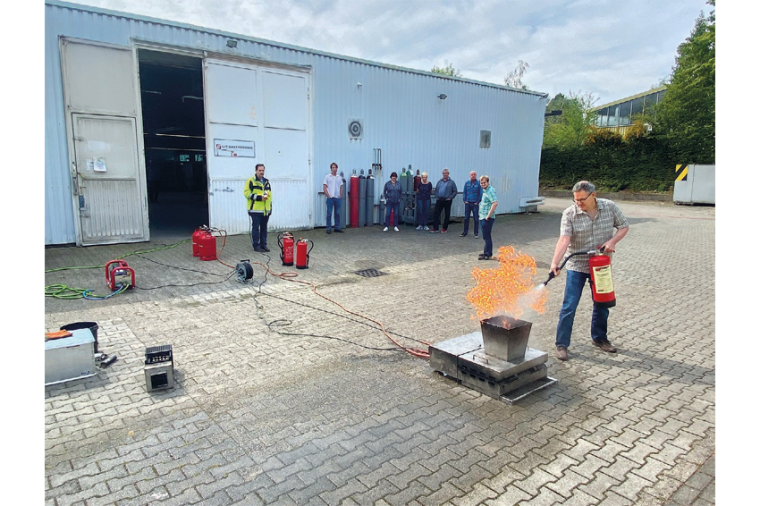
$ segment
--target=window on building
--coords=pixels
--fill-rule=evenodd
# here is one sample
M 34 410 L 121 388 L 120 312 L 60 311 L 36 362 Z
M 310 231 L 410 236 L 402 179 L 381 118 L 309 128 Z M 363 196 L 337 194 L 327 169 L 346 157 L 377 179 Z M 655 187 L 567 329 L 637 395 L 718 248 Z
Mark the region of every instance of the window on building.
M 597 115 L 596 122 L 598 127 L 605 127 L 607 126 L 608 116 L 608 108 L 604 108 L 597 111 Z
M 633 100 L 631 104 L 631 115 L 634 116 L 638 114 L 642 114 L 644 111 L 644 102 L 646 97 L 641 97 Z
M 609 106 L 609 115 L 608 126 L 619 126 L 619 105 Z
M 491 131 L 481 130 L 480 133 L 480 148 L 489 149 L 491 145 Z
M 190 155 L 188 154 L 180 154 L 179 157 L 179 161 L 182 162 L 189 162 L 190 160 Z

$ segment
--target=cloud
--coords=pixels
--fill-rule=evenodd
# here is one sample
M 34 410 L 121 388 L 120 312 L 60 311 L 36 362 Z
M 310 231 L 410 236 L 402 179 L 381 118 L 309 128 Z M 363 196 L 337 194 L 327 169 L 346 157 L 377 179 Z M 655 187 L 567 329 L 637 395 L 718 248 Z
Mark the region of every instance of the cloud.
M 248 0 L 83 0 L 85 4 L 181 22 L 389 64 L 426 70 L 451 63 L 467 78 L 500 84 L 520 59 L 530 64 L 522 81 L 531 89 L 553 95 L 559 92 L 577 91 L 592 92 L 603 103 L 647 90 L 670 74 L 677 47 L 689 34 L 700 11 L 709 11 L 711 7 L 702 0 L 688 0 L 623 2 L 610 0 L 535 0 L 528 2 L 479 1 L 365 0 L 286 0 L 279 1 Z

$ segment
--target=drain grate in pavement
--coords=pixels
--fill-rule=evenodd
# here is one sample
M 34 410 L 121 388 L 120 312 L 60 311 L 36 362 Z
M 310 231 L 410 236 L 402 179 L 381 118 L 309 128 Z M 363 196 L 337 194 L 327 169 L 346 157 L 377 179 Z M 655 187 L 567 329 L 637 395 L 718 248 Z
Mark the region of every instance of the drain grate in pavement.
M 387 274 L 374 268 L 369 268 L 371 269 L 367 269 L 356 271 L 353 273 L 363 277 L 375 277 Z

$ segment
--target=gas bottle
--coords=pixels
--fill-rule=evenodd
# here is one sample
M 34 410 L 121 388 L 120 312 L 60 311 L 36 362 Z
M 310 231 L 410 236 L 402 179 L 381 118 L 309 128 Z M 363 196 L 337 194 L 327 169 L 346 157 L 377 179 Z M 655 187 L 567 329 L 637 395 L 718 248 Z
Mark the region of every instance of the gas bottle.
M 616 301 L 613 284 L 611 265 L 611 257 L 599 251 L 589 255 L 589 264 L 591 276 L 592 297 L 596 306 L 609 308 L 616 306 Z
M 416 174 L 414 177 L 414 180 L 413 191 L 416 192 L 418 188 L 421 181 L 421 178 L 419 169 L 417 169 Z
M 308 239 L 299 238 L 296 244 L 296 267 L 299 269 L 304 269 L 308 268 L 310 253 L 314 246 L 314 242 Z M 308 243 L 311 243 L 311 247 L 308 247 Z
M 204 235 L 204 231 L 207 229 L 205 225 L 196 229 L 192 235 L 192 252 L 193 256 L 198 257 L 199 255 L 199 244 L 200 238 Z
M 199 257 L 201 261 L 209 261 L 216 260 L 217 258 L 216 238 L 210 231 L 206 230 L 199 236 L 198 247 Z
M 294 261 L 294 240 L 293 235 L 289 232 L 283 232 L 278 235 L 278 244 L 281 249 L 281 258 L 283 265 L 292 266 Z
M 350 178 L 350 193 L 349 197 L 350 211 L 350 218 L 349 220 L 351 229 L 359 226 L 359 180 L 355 168 L 352 175 Z

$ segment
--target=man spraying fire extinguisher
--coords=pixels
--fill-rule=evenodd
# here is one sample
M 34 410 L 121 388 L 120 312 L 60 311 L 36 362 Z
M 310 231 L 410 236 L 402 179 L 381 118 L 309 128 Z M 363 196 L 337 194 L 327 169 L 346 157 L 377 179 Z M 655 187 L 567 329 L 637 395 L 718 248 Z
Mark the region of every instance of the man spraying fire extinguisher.
M 591 329 L 592 343 L 604 351 L 615 354 L 616 349 L 609 341 L 607 335 L 607 326 L 610 304 L 597 302 L 597 293 L 612 290 L 612 281 L 608 257 L 602 262 L 590 259 L 598 251 L 609 257 L 615 250 L 616 244 L 625 237 L 629 229 L 628 222 L 619 207 L 611 200 L 596 197 L 595 186 L 587 181 L 580 181 L 573 186 L 573 205 L 563 211 L 560 234 L 551 263 L 551 273 L 556 277 L 561 269 L 560 262 L 564 257 L 567 264 L 567 276 L 563 303 L 560 312 L 556 335 L 556 357 L 561 360 L 566 360 L 575 314 L 586 281 L 591 285 L 595 302 L 592 314 Z M 595 268 L 599 263 L 607 265 L 600 268 Z M 597 280 L 592 273 L 591 268 L 595 269 Z M 605 300 L 603 295 L 599 300 Z M 596 280 L 597 286 L 592 285 Z

